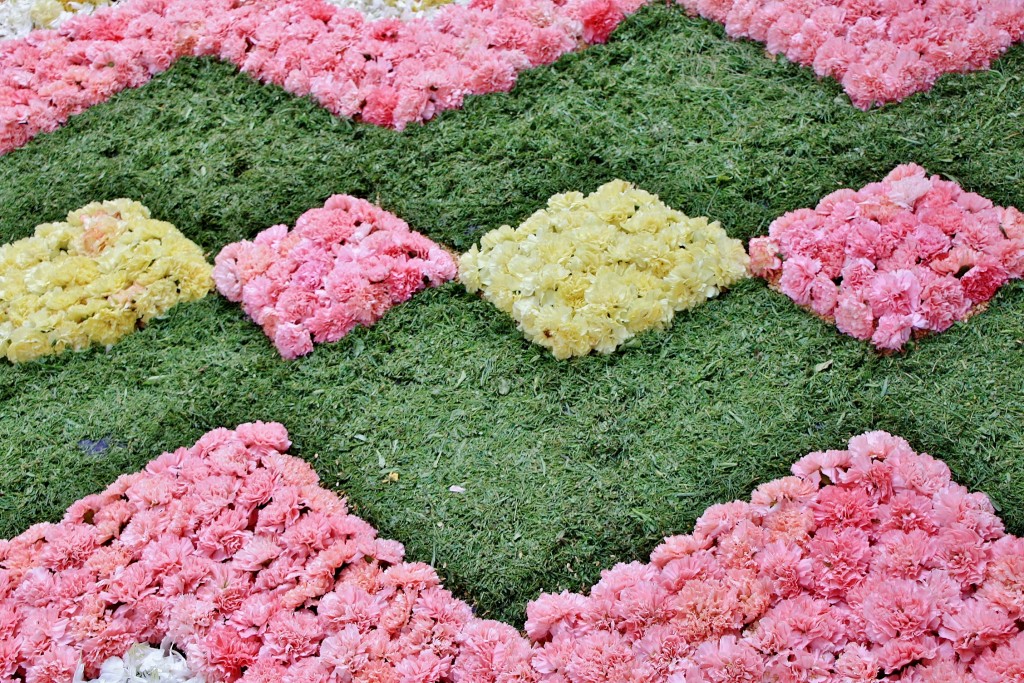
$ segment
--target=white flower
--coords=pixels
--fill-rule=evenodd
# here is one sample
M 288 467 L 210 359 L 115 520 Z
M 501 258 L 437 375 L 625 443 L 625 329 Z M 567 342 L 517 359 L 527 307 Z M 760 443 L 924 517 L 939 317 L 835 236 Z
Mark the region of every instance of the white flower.
M 201 676 L 193 675 L 184 656 L 173 649 L 166 640 L 159 649 L 146 644 L 137 644 L 131 647 L 123 658 L 112 657 L 102 664 L 99 678 L 86 682 L 81 665 L 74 678 L 73 683 L 206 683 Z
M 35 4 L 35 0 L 3 0 L 0 4 L 0 40 L 21 37 L 27 34 L 34 28 L 32 18 L 32 10 Z

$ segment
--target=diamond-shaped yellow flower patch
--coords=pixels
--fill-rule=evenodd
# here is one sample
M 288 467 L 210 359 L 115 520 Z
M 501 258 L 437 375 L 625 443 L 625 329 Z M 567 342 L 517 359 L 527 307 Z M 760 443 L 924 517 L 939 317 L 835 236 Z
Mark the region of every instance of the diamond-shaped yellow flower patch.
M 152 219 L 148 209 L 138 202 L 120 199 L 90 205 L 69 214 L 66 221 L 36 226 L 34 236 L 0 246 L 0 357 L 6 356 L 11 362 L 22 362 L 70 349 L 81 350 L 93 344 L 110 345 L 179 303 L 204 297 L 212 287 L 211 267 L 205 261 L 201 248 L 183 236 L 172 224 Z
M 706 217 L 691 218 L 666 206 L 659 198 L 621 180 L 612 180 L 588 196 L 573 191 L 550 198 L 546 209 L 538 210 L 516 229 L 506 225 L 487 234 L 460 259 L 460 280 L 470 292 L 482 291 L 483 297 L 514 318 L 528 339 L 550 349 L 557 359 L 586 355 L 593 350 L 608 354 L 639 332 L 667 327 L 676 311 L 694 308 L 745 276 L 748 259 L 740 241 L 729 237 L 718 222 L 709 223 Z

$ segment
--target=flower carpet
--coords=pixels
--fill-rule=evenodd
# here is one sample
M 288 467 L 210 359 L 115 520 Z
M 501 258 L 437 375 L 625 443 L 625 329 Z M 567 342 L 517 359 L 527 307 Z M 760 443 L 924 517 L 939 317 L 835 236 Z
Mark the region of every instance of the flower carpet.
M 622 181 L 611 181 L 584 198 L 581 193 L 566 193 L 549 198 L 548 207 L 534 214 L 515 231 L 506 225 L 481 237 L 481 249 L 473 248 L 460 260 L 460 278 L 470 292 L 479 291 L 501 310 L 512 315 L 530 340 L 551 349 L 556 358 L 586 355 L 593 350 L 608 354 L 636 333 L 668 324 L 676 311 L 698 306 L 744 276 L 747 257 L 739 240 L 730 239 L 721 226 L 673 212 L 655 197 Z
M 12 3 L 1 17 L 0 116 L 0 480 L 0 648 L 0 681 L 93 683 L 346 682 L 702 683 L 813 682 L 986 683 L 1024 681 L 1024 530 L 1020 274 L 1019 102 L 1024 100 L 1019 6 L 1013 3 L 712 3 L 649 5 L 611 0 L 513 0 L 440 3 L 125 0 L 97 9 L 80 4 Z
M 357 324 L 372 325 L 392 305 L 406 301 L 427 284 L 437 286 L 455 276 L 457 267 L 449 254 L 428 239 L 414 232 L 400 219 L 359 198 L 338 195 L 328 199 L 323 208 L 311 210 L 299 218 L 293 231 L 282 225 L 260 232 L 253 241 L 228 244 L 217 256 L 213 275 L 219 291 L 231 301 L 241 301 L 247 314 L 262 327 L 283 357 L 292 359 L 312 351 L 312 342 L 338 341 Z
M 697 521 L 692 534 L 669 537 L 652 552 L 650 564 L 622 563 L 605 572 L 588 594 L 544 594 L 527 607 L 526 640 L 513 627 L 473 617 L 471 608 L 443 588 L 430 565 L 404 562 L 402 544 L 378 538 L 372 526 L 350 514 L 344 501 L 321 487 L 309 463 L 286 454 L 291 441 L 281 424 L 256 423 L 208 432 L 192 447 L 165 453 L 137 474 L 122 476 L 109 489 L 74 503 L 59 524 L 40 524 L 0 546 L 0 612 L 4 638 L 0 674 L 36 682 L 95 676 L 134 643 L 170 639 L 185 652 L 191 673 L 217 681 L 500 681 L 732 681 L 832 679 L 867 682 L 897 671 L 907 681 L 972 680 L 999 683 L 1024 677 L 1024 541 L 1006 533 L 988 498 L 952 483 L 947 466 L 883 431 L 853 437 L 847 449 L 812 452 L 792 465 L 793 475 L 762 484 L 749 500 L 711 506 Z

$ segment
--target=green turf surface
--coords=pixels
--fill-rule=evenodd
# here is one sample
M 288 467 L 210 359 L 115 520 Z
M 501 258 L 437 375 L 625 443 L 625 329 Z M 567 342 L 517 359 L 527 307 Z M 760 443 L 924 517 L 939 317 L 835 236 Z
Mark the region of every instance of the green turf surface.
M 984 314 L 887 359 L 806 314 L 759 282 L 750 281 L 676 321 L 669 332 L 644 334 L 616 355 L 559 362 L 523 341 L 508 318 L 453 284 L 420 295 L 379 322 L 296 362 L 284 362 L 238 307 L 216 297 L 178 307 L 164 320 L 114 346 L 20 366 L 0 365 L 0 537 L 16 534 L 33 522 L 56 519 L 69 503 L 142 466 L 160 451 L 191 443 L 208 429 L 257 419 L 282 421 L 328 485 L 348 493 L 354 508 L 386 536 L 405 542 L 410 558 L 434 563 L 451 587 L 486 615 L 521 622 L 524 603 L 542 590 L 582 589 L 616 561 L 642 559 L 665 534 L 687 531 L 706 505 L 743 496 L 810 450 L 841 446 L 850 436 L 875 427 L 890 430 L 949 462 L 959 482 L 991 494 L 1012 532 L 1024 533 L 1024 323 L 1024 286 L 1006 286 Z M 720 219 L 731 235 L 749 239 L 784 211 L 813 204 L 828 191 L 877 180 L 897 164 L 913 160 L 1001 203 L 1024 206 L 1021 180 L 1024 49 L 1016 48 L 990 72 L 943 78 L 935 91 L 869 114 L 851 108 L 834 82 L 819 82 L 805 69 L 766 58 L 760 45 L 728 41 L 720 27 L 653 5 L 626 22 L 609 43 L 523 75 L 513 93 L 472 98 L 464 109 L 401 133 L 336 120 L 315 106 L 210 61 L 186 60 L 138 91 L 127 92 L 0 160 L 0 240 L 9 241 L 90 201 L 125 196 L 138 199 L 210 251 L 321 204 L 331 193 L 351 193 L 378 201 L 426 234 L 461 250 L 502 222 L 518 223 L 557 191 L 588 191 L 617 175 L 657 194 L 675 209 Z M 89 454 L 78 442 L 105 438 L 110 450 Z

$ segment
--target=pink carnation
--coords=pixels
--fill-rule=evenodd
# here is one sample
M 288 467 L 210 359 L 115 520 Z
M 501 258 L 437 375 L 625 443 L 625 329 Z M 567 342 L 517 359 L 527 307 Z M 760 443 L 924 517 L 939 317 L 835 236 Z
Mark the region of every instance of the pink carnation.
M 581 6 L 580 15 L 583 26 L 583 39 L 589 43 L 605 43 L 612 32 L 624 18 L 624 13 L 613 0 L 588 0 Z

